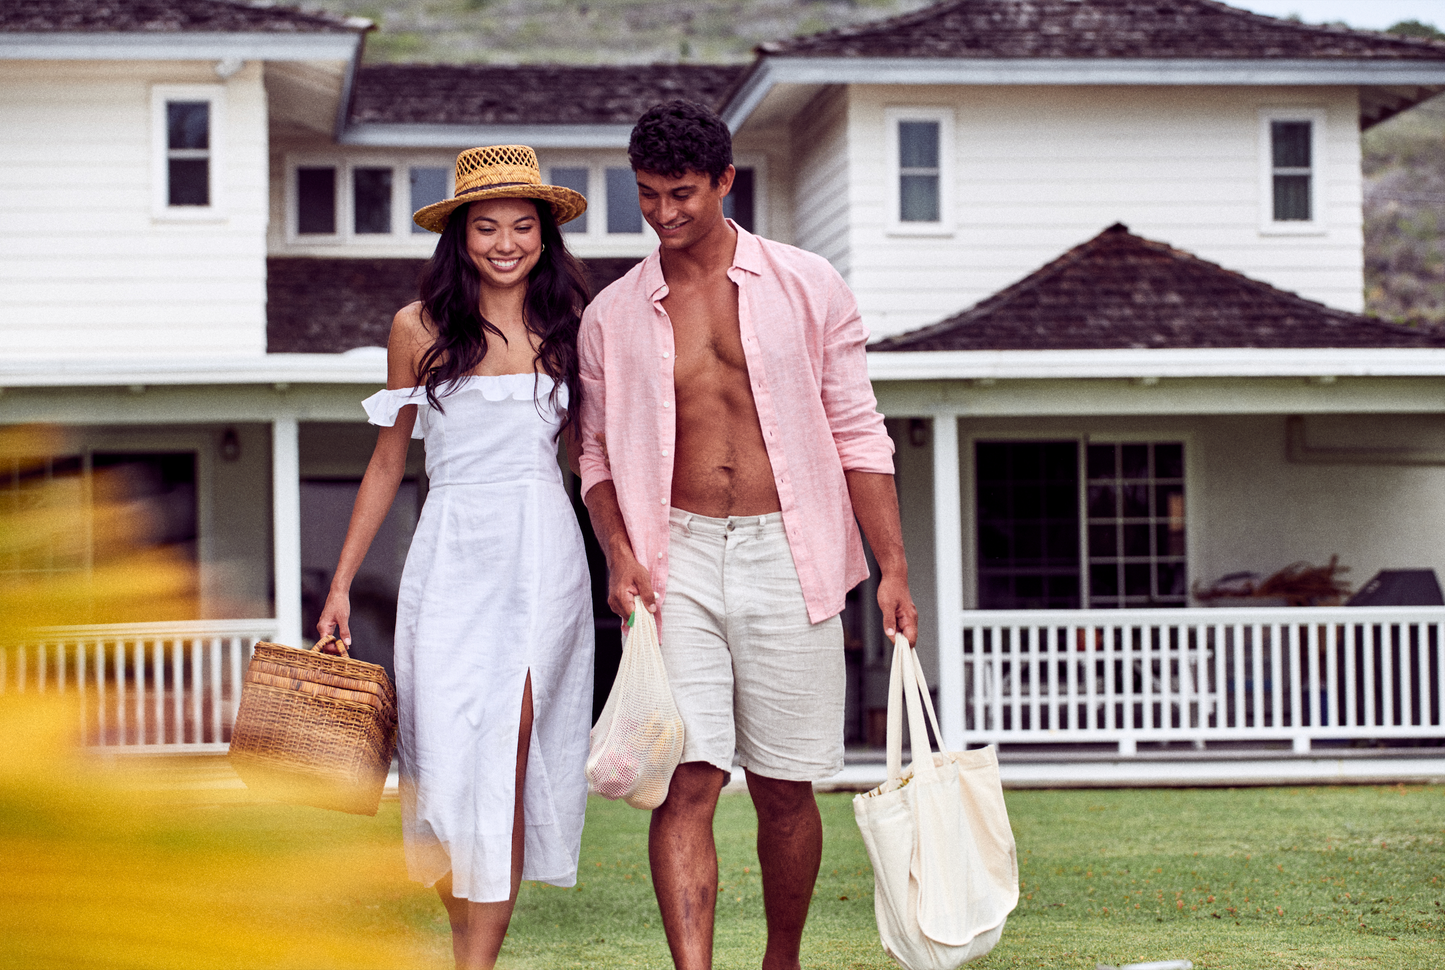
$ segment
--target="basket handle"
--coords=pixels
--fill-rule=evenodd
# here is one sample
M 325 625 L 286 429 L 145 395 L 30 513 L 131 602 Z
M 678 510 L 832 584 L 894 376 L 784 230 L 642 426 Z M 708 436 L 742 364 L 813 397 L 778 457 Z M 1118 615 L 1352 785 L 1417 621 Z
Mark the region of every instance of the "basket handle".
M 310 648 L 310 652 L 325 652 L 323 648 L 334 644 L 339 646 L 340 650 L 340 656 L 345 657 L 349 657 L 349 652 L 346 643 L 339 638 L 333 635 L 327 635 L 317 642 Z

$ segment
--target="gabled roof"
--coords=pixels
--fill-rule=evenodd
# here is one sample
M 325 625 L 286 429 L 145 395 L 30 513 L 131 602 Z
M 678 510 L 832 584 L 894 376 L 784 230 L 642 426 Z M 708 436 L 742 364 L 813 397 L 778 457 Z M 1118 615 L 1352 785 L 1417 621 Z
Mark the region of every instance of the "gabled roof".
M 320 12 L 306 12 L 293 8 L 266 2 L 247 3 L 240 0 L 3 0 L 0 4 L 0 33 L 353 33 L 370 23 Z
M 666 64 L 614 66 L 528 65 L 363 65 L 358 74 L 350 117 L 351 123 L 482 125 L 553 124 L 626 124 L 630 128 L 642 112 L 659 101 L 682 98 L 716 106 L 745 68 L 737 65 Z
M 758 46 L 758 57 L 728 97 L 721 114 L 735 131 L 746 122 L 765 127 L 786 126 L 823 86 L 833 84 L 908 85 L 1334 85 L 1359 86 L 1361 126 L 1368 127 L 1445 89 L 1445 42 L 1277 19 L 1234 8 L 1215 0 L 945 0 L 914 13 Z
M 759 53 L 771 56 L 806 57 L 1168 58 L 1279 59 L 1445 59 L 1445 43 L 1331 26 L 1317 26 L 1260 15 L 1211 0 L 1173 0 L 1150 2 L 1135 0 L 947 0 L 914 13 L 759 46 Z
M 935 325 L 881 340 L 869 346 L 869 351 L 927 351 L 1078 350 L 1216 348 L 1362 348 L 1445 347 L 1445 331 L 1396 325 L 1310 301 L 1161 243 L 1134 235 L 1117 223 L 1023 279 L 966 310 Z

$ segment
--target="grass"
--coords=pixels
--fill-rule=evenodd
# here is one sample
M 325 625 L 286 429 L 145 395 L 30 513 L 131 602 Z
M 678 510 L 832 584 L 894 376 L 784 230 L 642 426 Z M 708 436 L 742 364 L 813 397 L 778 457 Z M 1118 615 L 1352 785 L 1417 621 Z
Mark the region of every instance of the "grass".
M 0 760 L 0 967 L 450 967 L 449 935 L 435 894 L 404 880 L 398 803 L 387 801 L 375 819 L 247 801 L 243 792 L 154 793 L 157 769 L 128 763 L 121 780 L 89 774 L 72 759 L 15 756 L 57 746 L 58 728 L 47 734 L 34 706 L 0 704 L 0 728 L 12 753 Z M 1445 787 L 1010 791 L 1007 802 L 1020 850 L 1021 900 L 997 948 L 973 968 L 1094 968 L 1096 964 L 1188 957 L 1198 968 L 1437 968 L 1445 960 Z M 525 884 L 501 963 L 503 970 L 668 967 L 667 952 L 648 876 L 645 813 L 596 799 L 590 805 L 576 888 Z M 826 852 L 805 940 L 804 966 L 829 970 L 882 970 L 893 966 L 878 944 L 872 909 L 872 878 L 847 795 L 821 795 Z M 717 825 L 721 875 L 716 954 L 719 969 L 757 967 L 764 931 L 753 812 L 746 795 L 727 794 L 719 806 Z

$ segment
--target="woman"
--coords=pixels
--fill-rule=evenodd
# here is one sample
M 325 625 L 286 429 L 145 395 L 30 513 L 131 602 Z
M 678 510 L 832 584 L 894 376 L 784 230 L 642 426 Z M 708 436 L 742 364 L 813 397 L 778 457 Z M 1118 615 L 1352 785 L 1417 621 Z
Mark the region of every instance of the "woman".
M 558 434 L 565 433 L 574 470 L 578 389 L 576 343 L 581 310 L 589 297 L 579 266 L 566 249 L 557 226 L 583 213 L 586 199 L 569 189 L 542 184 L 533 150 L 518 145 L 472 149 L 457 157 L 455 196 L 415 213 L 416 224 L 442 235 L 421 279 L 421 300 L 396 313 L 389 340 L 387 388 L 364 401 L 371 422 L 381 426 L 317 631 L 349 641 L 349 586 L 398 490 L 410 437 L 425 438 L 429 490 L 402 576 L 395 641 L 404 840 L 410 877 L 436 887 L 448 912 L 458 968 L 494 966 L 522 879 L 574 885 L 586 797 L 585 763 L 591 712 L 593 636 L 588 574 L 582 540 L 555 456 Z

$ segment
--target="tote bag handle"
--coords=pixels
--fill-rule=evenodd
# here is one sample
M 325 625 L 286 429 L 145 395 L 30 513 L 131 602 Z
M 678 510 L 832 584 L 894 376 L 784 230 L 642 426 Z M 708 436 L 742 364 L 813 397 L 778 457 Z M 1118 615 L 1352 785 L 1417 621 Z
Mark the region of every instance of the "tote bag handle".
M 941 751 L 942 735 L 922 670 L 914 650 L 901 633 L 895 637 L 893 660 L 889 684 L 887 735 L 887 782 L 884 790 L 891 791 L 899 787 L 902 771 L 902 729 L 903 709 L 907 709 L 910 737 L 910 752 L 915 777 L 930 779 L 936 778 L 936 768 L 927 732 L 927 723 L 930 721 Z

